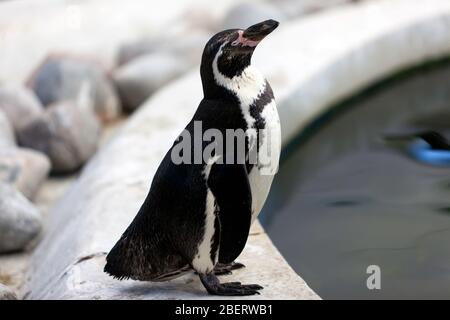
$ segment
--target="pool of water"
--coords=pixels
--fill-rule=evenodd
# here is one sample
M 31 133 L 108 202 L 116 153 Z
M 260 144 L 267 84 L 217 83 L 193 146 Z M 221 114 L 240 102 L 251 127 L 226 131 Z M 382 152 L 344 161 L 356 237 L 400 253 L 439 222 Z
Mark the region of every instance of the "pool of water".
M 385 142 L 382 138 L 385 134 L 412 132 L 424 129 L 432 129 L 450 137 L 450 63 L 445 63 L 397 78 L 341 105 L 333 114 L 325 117 L 299 137 L 286 151 L 262 216 L 262 221 L 272 240 L 291 265 L 323 299 L 347 298 L 450 298 L 450 167 L 437 167 L 421 164 Z M 366 281 L 369 276 L 366 272 L 369 265 L 378 265 L 381 271 L 381 289 L 368 290 Z

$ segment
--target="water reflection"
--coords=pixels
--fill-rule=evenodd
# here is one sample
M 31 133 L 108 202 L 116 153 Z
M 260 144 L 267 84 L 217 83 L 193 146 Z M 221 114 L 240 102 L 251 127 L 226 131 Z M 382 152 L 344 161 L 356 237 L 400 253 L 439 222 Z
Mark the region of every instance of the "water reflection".
M 448 138 L 450 133 L 450 64 L 428 69 L 391 83 L 347 104 L 343 110 L 330 118 L 300 142 L 283 162 L 274 183 L 269 200 L 263 213 L 263 222 L 271 238 L 296 271 L 324 298 L 450 298 L 450 168 L 425 165 L 385 143 L 382 137 L 387 134 L 409 134 L 426 130 L 438 131 Z M 368 290 L 366 286 L 366 267 L 373 264 L 381 267 L 381 290 Z

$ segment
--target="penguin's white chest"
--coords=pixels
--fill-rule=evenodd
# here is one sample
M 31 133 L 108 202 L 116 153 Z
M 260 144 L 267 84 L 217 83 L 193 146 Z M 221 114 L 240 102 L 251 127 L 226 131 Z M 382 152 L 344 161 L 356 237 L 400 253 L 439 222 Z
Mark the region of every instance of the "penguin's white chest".
M 270 103 L 265 106 L 261 115 L 264 120 L 266 125 L 264 131 L 259 135 L 263 134 L 262 141 L 259 148 L 258 157 L 258 162 L 253 167 L 249 174 L 249 179 L 252 195 L 252 223 L 259 214 L 266 200 L 269 193 L 274 176 L 278 169 L 281 147 L 281 135 L 280 122 L 274 99 Z
M 247 124 L 247 134 L 251 140 L 256 141 L 256 135 L 258 135 L 260 140 L 259 150 L 257 156 L 257 162 L 249 173 L 249 179 L 252 195 L 252 221 L 254 221 L 260 212 L 267 198 L 274 176 L 278 169 L 281 147 L 281 138 L 280 121 L 274 98 L 262 106 L 257 106 L 260 111 L 259 116 L 263 119 L 265 126 L 263 130 L 254 129 L 256 120 L 251 111 L 252 106 L 256 103 L 262 103 L 258 100 L 265 92 L 267 83 L 264 77 L 254 67 L 250 66 L 243 71 L 241 75 L 230 80 L 218 77 L 220 83 L 235 93 L 239 100 L 242 114 Z
M 253 167 L 249 174 L 249 179 L 252 195 L 252 223 L 260 212 L 266 200 L 275 174 L 278 169 L 281 147 L 281 134 L 279 117 L 274 99 L 273 99 L 262 106 L 260 115 L 265 123 L 265 128 L 263 132 L 263 138 L 259 148 L 257 163 Z M 240 75 L 232 78 L 228 78 L 221 74 L 217 66 L 217 60 L 221 53 L 220 51 L 216 56 L 213 63 L 213 70 L 215 81 L 235 94 L 239 101 L 242 114 L 247 124 L 247 128 L 254 128 L 256 120 L 252 114 L 251 107 L 265 91 L 267 83 L 265 79 L 259 71 L 251 65 L 246 68 Z M 255 138 L 256 133 L 261 136 L 261 132 L 249 131 L 248 129 L 247 134 L 250 138 Z

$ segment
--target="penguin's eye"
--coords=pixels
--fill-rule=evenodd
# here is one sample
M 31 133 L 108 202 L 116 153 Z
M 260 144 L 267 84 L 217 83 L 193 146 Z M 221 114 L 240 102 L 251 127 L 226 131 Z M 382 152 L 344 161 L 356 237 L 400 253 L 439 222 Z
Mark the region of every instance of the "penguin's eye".
M 239 33 L 237 32 L 233 32 L 230 37 L 230 43 L 232 43 L 238 39 L 239 37 Z

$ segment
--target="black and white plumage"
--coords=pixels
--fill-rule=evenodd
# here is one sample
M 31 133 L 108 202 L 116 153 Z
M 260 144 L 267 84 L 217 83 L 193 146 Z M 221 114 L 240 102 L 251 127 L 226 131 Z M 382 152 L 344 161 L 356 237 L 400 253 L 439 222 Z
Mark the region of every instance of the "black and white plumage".
M 127 278 L 149 281 L 165 281 L 194 270 L 198 273 L 203 284 L 209 293 L 223 295 L 244 295 L 257 294 L 262 287 L 255 285 L 243 285 L 239 283 L 220 283 L 216 275 L 243 266 L 234 262 L 245 246 L 251 224 L 257 217 L 267 197 L 274 175 L 264 173 L 262 165 L 249 163 L 248 154 L 253 148 L 264 149 L 265 144 L 271 144 L 271 164 L 278 166 L 281 144 L 280 124 L 271 87 L 261 74 L 251 64 L 251 57 L 257 44 L 278 26 L 278 21 L 268 20 L 243 30 L 235 29 L 222 31 L 211 38 L 205 47 L 202 58 L 201 73 L 204 97 L 192 119 L 185 128 L 193 137 L 194 121 L 201 121 L 203 131 L 214 128 L 224 135 L 227 129 L 241 129 L 246 131 L 245 158 L 230 164 L 217 161 L 227 155 L 227 149 L 198 164 L 174 164 L 171 158 L 173 148 L 180 142 L 179 138 L 164 157 L 155 175 L 148 195 L 134 220 L 107 256 L 106 272 L 119 279 Z M 271 133 L 270 139 L 256 131 L 247 129 L 268 129 Z M 191 150 L 193 155 L 194 147 L 192 143 Z M 208 143 L 203 143 L 203 149 Z

